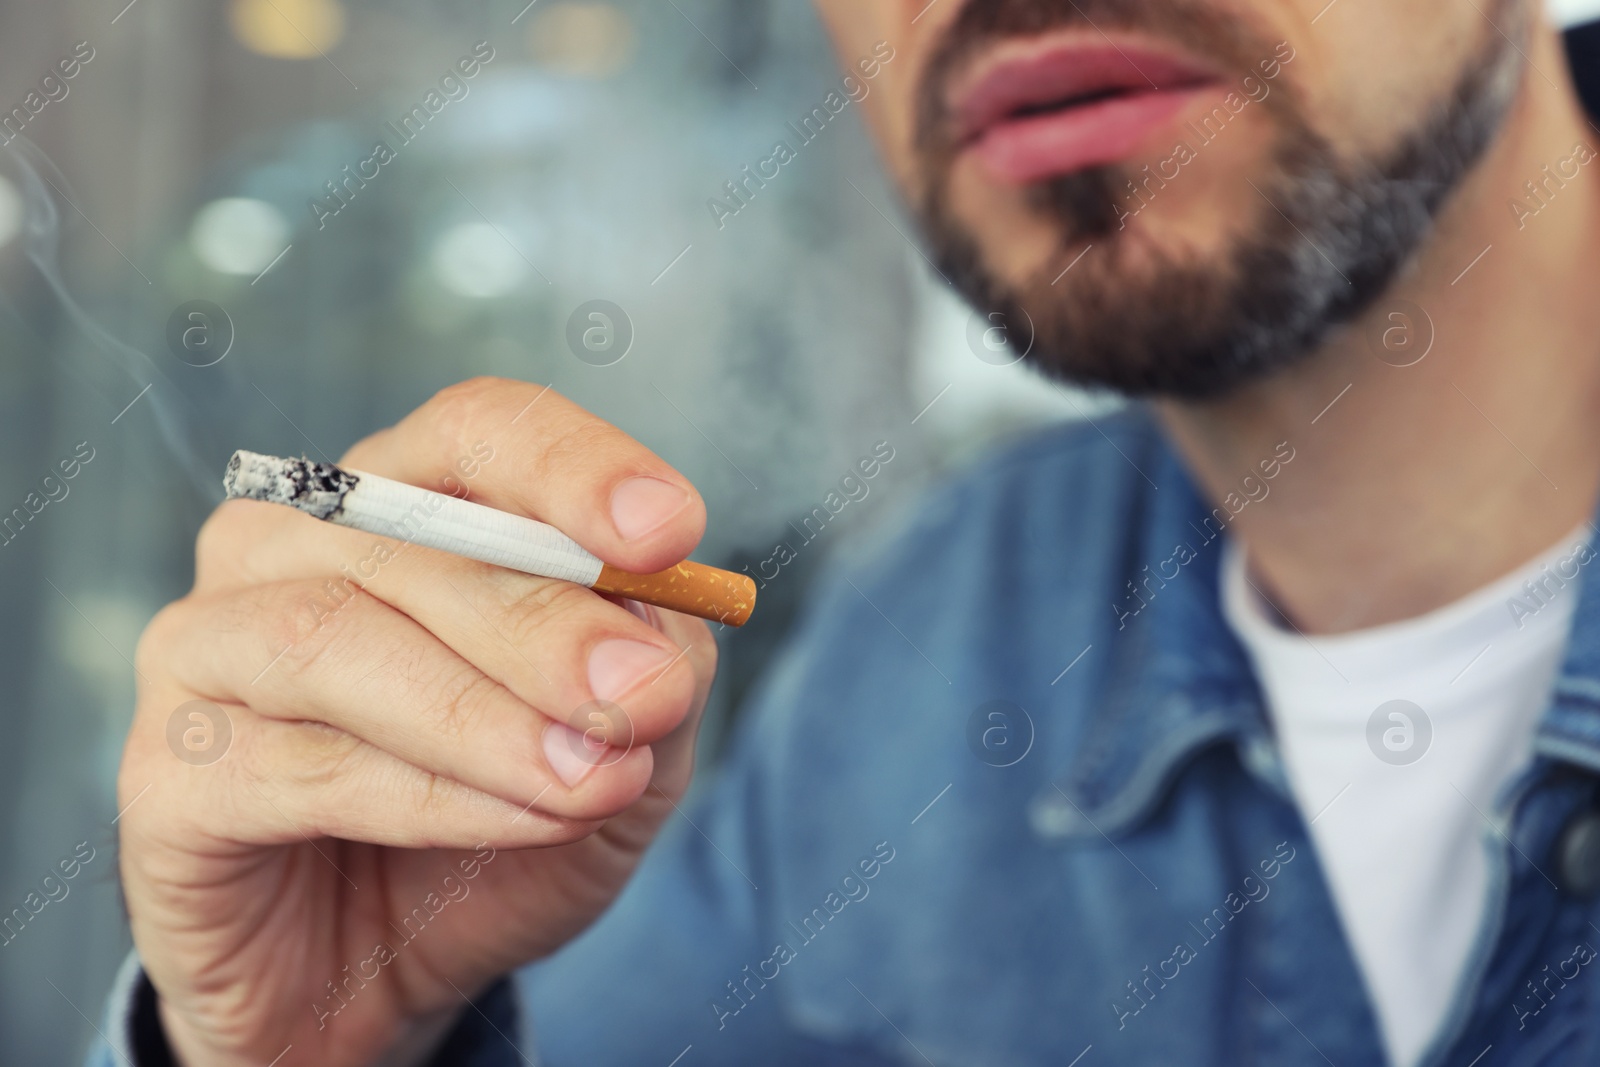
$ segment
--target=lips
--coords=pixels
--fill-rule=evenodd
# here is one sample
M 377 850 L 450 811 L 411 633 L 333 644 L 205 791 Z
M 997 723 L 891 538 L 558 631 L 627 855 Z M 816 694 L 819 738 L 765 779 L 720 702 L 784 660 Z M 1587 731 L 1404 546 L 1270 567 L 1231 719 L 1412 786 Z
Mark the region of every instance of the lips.
M 1026 183 L 1117 162 L 1130 156 L 1144 140 L 1197 99 L 1215 90 L 1222 80 L 1214 71 L 1166 52 L 1129 44 L 1058 42 L 1000 58 L 983 68 L 952 96 L 952 111 L 958 147 L 973 152 L 993 177 L 1006 182 Z

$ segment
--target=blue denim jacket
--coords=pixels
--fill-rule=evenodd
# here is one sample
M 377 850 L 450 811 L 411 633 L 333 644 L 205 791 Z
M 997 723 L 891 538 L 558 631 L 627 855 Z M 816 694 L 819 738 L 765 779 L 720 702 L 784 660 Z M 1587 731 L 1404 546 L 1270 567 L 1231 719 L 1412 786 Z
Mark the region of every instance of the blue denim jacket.
M 438 1062 L 488 1065 L 720 1065 L 1022 1067 L 1170 1064 L 1373 1065 L 1385 1062 L 1373 1012 L 1276 754 L 1250 664 L 1219 613 L 1217 575 L 1227 509 L 1212 513 L 1144 412 L 1136 409 L 1099 424 L 1067 427 L 1014 447 L 936 494 L 910 526 L 822 586 L 784 660 L 766 681 L 717 780 L 671 822 L 620 900 L 594 927 L 554 957 L 521 971 L 497 1010 L 471 1014 Z M 1530 769 L 1483 830 L 1494 872 L 1488 919 L 1426 1064 L 1466 1067 L 1600 1063 L 1600 907 L 1578 893 L 1600 885 L 1600 846 L 1570 828 L 1595 806 L 1600 772 L 1600 603 L 1590 582 Z

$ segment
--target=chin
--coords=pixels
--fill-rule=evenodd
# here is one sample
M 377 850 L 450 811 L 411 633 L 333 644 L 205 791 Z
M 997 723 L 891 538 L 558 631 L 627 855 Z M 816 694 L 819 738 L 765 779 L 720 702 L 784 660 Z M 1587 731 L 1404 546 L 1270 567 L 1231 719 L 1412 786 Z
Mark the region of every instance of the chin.
M 1025 361 L 1049 377 L 1087 388 L 1109 389 L 1127 396 L 1212 400 L 1297 363 L 1316 348 L 1339 316 L 1315 300 L 1330 287 L 1311 283 L 1280 237 L 1262 242 L 1248 218 L 1197 236 L 1152 214 L 1100 233 L 1076 234 L 1052 219 L 1037 219 L 1028 235 L 989 227 L 964 240 L 960 230 L 946 230 L 937 261 L 940 268 L 981 314 L 1000 313 L 1011 323 L 1033 322 L 1035 342 Z M 1018 251 L 1025 239 L 1034 244 L 1026 256 Z

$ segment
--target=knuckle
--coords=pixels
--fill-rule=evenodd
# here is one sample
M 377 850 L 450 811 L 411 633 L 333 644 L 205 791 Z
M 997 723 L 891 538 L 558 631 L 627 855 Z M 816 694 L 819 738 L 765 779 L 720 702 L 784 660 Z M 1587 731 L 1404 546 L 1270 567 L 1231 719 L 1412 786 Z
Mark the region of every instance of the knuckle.
M 256 749 L 257 757 L 240 761 L 248 782 L 259 787 L 271 782 L 280 786 L 286 777 L 298 788 L 318 794 L 339 783 L 351 780 L 364 744 L 357 736 L 320 722 L 303 721 L 283 725 L 289 732 L 289 759 L 273 759 L 266 748 Z
M 297 782 L 307 789 L 322 790 L 352 778 L 365 743 L 358 737 L 334 726 L 306 721 L 306 723 L 291 723 L 290 728 L 297 734 L 292 771 Z M 282 767 L 276 772 L 282 775 Z
M 584 587 L 566 582 L 551 581 L 538 584 L 519 599 L 508 612 L 508 632 L 513 645 L 522 650 L 531 649 L 550 642 L 550 634 L 576 629 L 578 619 L 592 611 L 598 599 L 594 593 Z
M 603 461 L 608 455 L 627 450 L 634 443 L 623 432 L 597 417 L 585 415 L 555 434 L 540 453 L 530 457 L 535 478 L 552 481 L 573 472 L 591 470 L 599 459 Z
M 433 825 L 447 822 L 451 814 L 459 805 L 463 791 L 461 786 L 453 780 L 437 774 L 426 772 L 420 775 L 409 795 L 412 806 L 411 822 L 424 825 Z
M 433 704 L 436 716 L 435 727 L 452 744 L 463 744 L 475 726 L 482 718 L 482 710 L 497 694 L 500 683 L 472 668 L 464 668 L 453 676 L 440 680 Z
M 490 803 L 489 798 L 446 776 L 418 769 L 397 772 L 386 784 L 396 799 L 395 806 L 400 816 L 399 824 L 408 828 L 412 846 L 442 847 L 453 838 L 452 827 L 471 820 L 476 811 Z
M 445 448 L 454 448 L 470 437 L 474 427 L 480 426 L 482 412 L 493 397 L 521 384 L 508 379 L 490 376 L 479 376 L 456 383 L 441 390 L 432 397 L 425 406 L 425 421 L 432 435 Z
M 279 657 L 278 666 L 291 678 L 304 679 L 321 671 L 330 656 L 358 641 L 366 606 L 359 589 L 327 579 L 320 583 L 308 580 L 280 583 L 232 600 L 229 604 L 237 627 L 260 629 L 267 657 Z
M 466 400 L 475 402 L 480 398 L 523 384 L 500 376 L 490 375 L 477 375 L 453 384 L 442 389 L 435 395 L 435 399 L 446 402 Z
M 362 466 L 366 458 L 380 452 L 385 442 L 395 433 L 395 427 L 388 427 L 374 432 L 356 442 L 340 457 L 339 463 L 343 466 Z
M 136 644 L 133 658 L 136 676 L 142 678 L 153 678 L 164 673 L 163 665 L 165 661 L 167 649 L 175 642 L 177 631 L 181 628 L 179 619 L 186 607 L 186 600 L 181 599 L 165 605 L 147 623 Z

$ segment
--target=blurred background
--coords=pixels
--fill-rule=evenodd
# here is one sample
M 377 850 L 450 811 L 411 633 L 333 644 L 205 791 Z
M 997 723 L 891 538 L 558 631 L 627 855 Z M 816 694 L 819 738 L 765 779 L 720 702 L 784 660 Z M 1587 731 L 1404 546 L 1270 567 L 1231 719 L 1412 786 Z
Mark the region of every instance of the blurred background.
M 220 472 L 235 447 L 330 459 L 456 380 L 489 373 L 550 385 L 637 436 L 694 480 L 710 504 L 710 531 L 696 558 L 752 570 L 783 542 L 799 549 L 763 591 L 755 623 L 729 633 L 704 745 L 712 759 L 740 696 L 783 636 L 818 565 L 888 521 L 920 485 L 997 439 L 1057 419 L 1096 417 L 1109 403 L 1034 381 L 928 273 L 850 105 L 743 205 L 726 192 L 840 82 L 812 12 L 799 0 L 0 0 L 0 604 L 0 677 L 7 678 L 0 748 L 0 921 L 0 1045 L 6 1063 L 70 1064 L 87 1048 L 113 973 L 130 946 L 116 886 L 114 774 L 134 695 L 133 648 L 148 617 L 190 585 L 192 536 L 220 496 Z M 896 452 L 869 492 L 808 544 L 796 525 L 879 440 Z M 74 880 L 44 884 L 60 861 L 93 851 Z M 1576 22 L 1600 3 L 1563 0 L 1560 17 Z
M 189 587 L 193 533 L 220 497 L 220 473 L 233 448 L 331 458 L 456 380 L 488 373 L 547 384 L 628 430 L 694 479 L 710 503 L 710 532 L 696 558 L 752 570 L 786 541 L 798 554 L 763 591 L 756 623 L 724 638 L 724 661 L 705 742 L 713 758 L 732 707 L 782 635 L 820 562 L 886 521 L 917 485 L 995 437 L 1099 406 L 1029 379 L 927 275 L 851 105 L 805 146 L 788 130 L 840 84 L 810 6 L 798 0 L 133 0 L 4 1 L 0 11 L 0 601 L 0 677 L 7 678 L 0 755 L 0 945 L 0 1058 L 9 1063 L 73 1063 L 91 1039 L 111 977 L 130 946 L 116 887 L 114 774 L 134 695 L 133 648 L 148 617 Z M 879 440 L 896 451 L 869 491 L 808 545 L 795 527 Z M 708 206 L 783 139 L 799 156 L 730 216 Z M 69 882 L 43 883 L 63 858 L 93 856 Z

